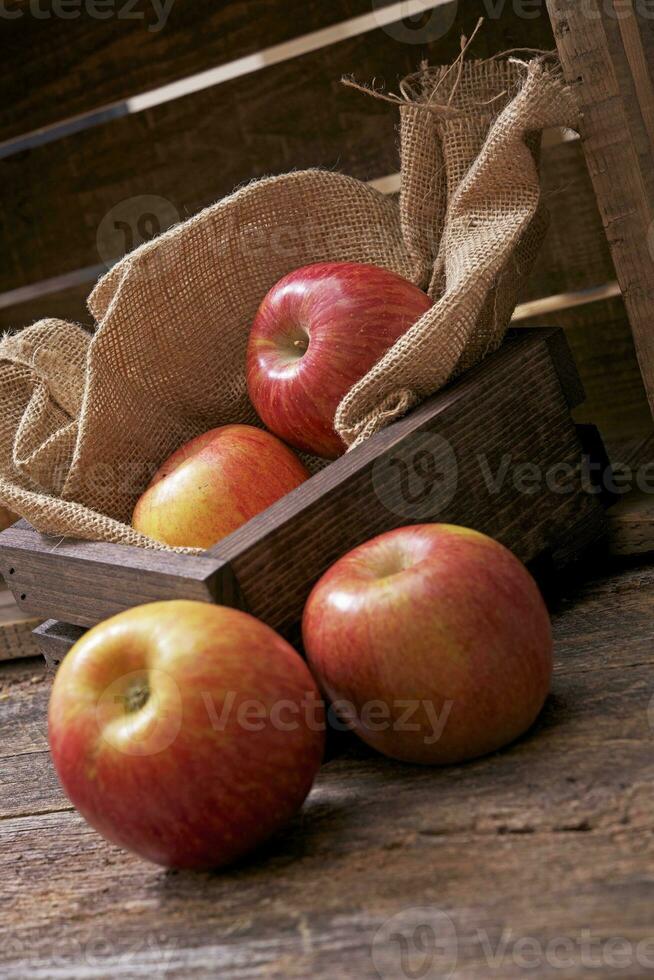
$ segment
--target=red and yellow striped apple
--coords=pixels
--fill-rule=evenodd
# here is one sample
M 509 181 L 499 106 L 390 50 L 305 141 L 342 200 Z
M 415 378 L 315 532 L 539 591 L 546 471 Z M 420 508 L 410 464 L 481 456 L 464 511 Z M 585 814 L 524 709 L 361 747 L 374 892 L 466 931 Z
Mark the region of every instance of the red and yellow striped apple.
M 178 868 L 213 868 L 233 862 L 282 827 L 302 805 L 321 762 L 324 740 L 322 703 L 307 665 L 291 646 L 270 628 L 239 610 L 182 600 L 154 603 L 129 610 L 99 624 L 83 636 L 66 656 L 55 678 L 49 709 L 49 737 L 54 764 L 66 793 L 84 817 L 103 837 L 155 863 Z
M 319 263 L 298 269 L 280 280 L 265 297 L 256 315 L 250 334 L 247 357 L 247 383 L 251 401 L 266 427 L 291 445 L 327 459 L 339 457 L 347 448 L 333 427 L 336 409 L 344 396 L 431 305 L 431 300 L 422 290 L 391 271 L 367 264 L 345 263 Z
M 174 546 L 208 548 L 304 482 L 309 476 L 309 472 L 291 450 L 273 435 L 255 427 L 235 424 L 216 428 L 191 440 L 171 455 L 155 474 L 149 486 L 138 500 L 133 513 L 132 527 L 156 540 Z
M 392 758 L 419 763 L 454 763 L 489 753 L 514 740 L 530 726 L 538 714 L 548 692 L 552 668 L 552 640 L 548 613 L 537 586 L 521 562 L 497 541 L 475 531 L 450 525 L 430 524 L 399 528 L 361 545 L 336 562 L 316 584 L 306 604 L 303 619 L 303 637 L 308 661 L 324 691 L 364 741 Z

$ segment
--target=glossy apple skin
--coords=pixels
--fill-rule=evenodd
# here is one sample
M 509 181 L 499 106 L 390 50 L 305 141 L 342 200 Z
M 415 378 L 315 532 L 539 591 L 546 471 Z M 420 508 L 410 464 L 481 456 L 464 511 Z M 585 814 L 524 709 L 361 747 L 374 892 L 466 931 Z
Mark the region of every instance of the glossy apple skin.
M 302 805 L 321 762 L 323 747 L 320 706 L 315 716 L 301 708 L 294 715 L 288 706 L 279 716 L 286 727 L 297 721 L 294 730 L 283 730 L 273 723 L 269 708 L 283 700 L 300 706 L 303 698 L 319 698 L 318 691 L 304 660 L 278 634 L 252 617 L 237 610 L 191 601 L 167 601 L 136 607 L 93 627 L 68 653 L 56 675 L 49 708 L 49 739 L 55 767 L 66 793 L 82 815 L 104 838 L 153 862 L 175 868 L 216 868 L 233 862 L 282 827 Z M 244 715 L 247 725 L 259 725 L 262 730 L 250 730 L 240 722 L 239 706 L 249 699 L 265 707 Z M 142 685 L 150 693 L 144 705 L 128 711 L 129 702 Z
M 334 564 L 316 584 L 304 609 L 303 636 L 308 662 L 330 700 L 344 699 L 354 705 L 354 729 L 367 743 L 387 755 L 405 761 L 427 764 L 455 763 L 497 750 L 523 733 L 537 717 L 548 691 L 552 672 L 552 643 L 549 615 L 536 584 L 521 562 L 497 541 L 469 529 L 448 525 L 431 524 L 400 528 L 361 545 Z M 366 715 L 365 705 L 381 701 L 386 714 Z M 401 716 L 409 708 L 398 701 L 412 702 L 412 717 Z M 419 730 L 407 730 L 407 724 L 417 726 Z
M 376 266 L 354 263 L 320 263 L 298 269 L 285 277 L 270 290 L 257 312 L 249 339 L 246 370 L 249 396 L 259 416 L 269 429 L 292 446 L 328 459 L 342 455 L 346 447 L 334 428 L 334 417 L 339 403 L 352 386 L 364 376 L 394 343 L 433 303 L 423 291 L 396 274 Z
M 138 531 L 171 546 L 208 548 L 304 482 L 311 475 L 293 452 L 272 434 L 252 426 L 228 425 L 211 430 L 180 447 L 158 470 L 147 489 L 139 499 L 133 512 L 132 525 Z

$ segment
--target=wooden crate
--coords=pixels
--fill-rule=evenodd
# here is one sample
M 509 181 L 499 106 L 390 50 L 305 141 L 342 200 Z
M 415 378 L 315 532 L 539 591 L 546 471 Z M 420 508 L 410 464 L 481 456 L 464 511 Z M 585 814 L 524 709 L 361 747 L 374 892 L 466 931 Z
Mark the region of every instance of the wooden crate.
M 39 618 L 32 615 L 18 605 L 13 595 L 4 583 L 0 581 L 0 662 L 30 657 L 39 655 L 40 650 L 32 631 L 39 625 Z
M 572 560 L 604 532 L 604 511 L 596 493 L 589 490 L 584 477 L 584 450 L 569 412 L 584 396 L 562 331 L 548 329 L 516 332 L 497 353 L 409 414 L 339 459 L 199 557 L 118 545 L 50 539 L 21 522 L 0 535 L 0 568 L 23 609 L 50 621 L 36 633 L 42 651 L 58 660 L 83 629 L 126 608 L 153 600 L 182 598 L 224 603 L 246 609 L 298 644 L 302 608 L 314 581 L 344 552 L 376 534 L 407 524 L 438 520 L 471 526 L 501 540 L 525 562 L 546 561 L 560 566 Z
M 407 24 L 405 6 L 385 0 L 334 0 L 331 4 L 290 0 L 284 6 L 175 2 L 165 30 L 150 32 L 134 21 L 24 17 L 11 23 L 22 41 L 6 53 L 7 96 L 0 108 L 0 143 L 6 186 L 19 196 L 7 206 L 5 258 L 0 274 L 0 326 L 13 329 L 46 314 L 91 323 L 84 303 L 92 282 L 118 254 L 103 253 L 101 227 L 127 201 L 164 201 L 166 221 L 193 213 L 249 179 L 298 167 L 336 167 L 386 190 L 396 189 L 395 108 L 344 90 L 338 79 L 354 69 L 361 80 L 376 78 L 390 90 L 424 58 L 435 64 L 453 61 L 481 15 L 487 19 L 467 54 L 483 58 L 511 48 L 558 49 L 567 79 L 575 88 L 583 115 L 579 137 L 547 132 L 542 153 L 543 193 L 553 219 L 518 313 L 521 324 L 554 323 L 565 328 L 590 398 L 584 406 L 559 341 L 539 335 L 510 343 L 488 363 L 322 474 L 202 557 L 191 559 L 93 544 L 51 541 L 20 525 L 1 537 L 2 556 L 13 556 L 12 588 L 22 609 L 58 623 L 40 631 L 42 645 L 65 646 L 72 633 L 135 601 L 183 593 L 244 603 L 286 631 L 297 630 L 299 598 L 329 560 L 370 533 L 412 519 L 385 506 L 376 481 L 395 451 L 407 452 L 422 432 L 454 438 L 461 455 L 458 492 L 440 516 L 481 526 L 507 541 L 526 561 L 548 551 L 561 559 L 567 539 L 572 554 L 600 529 L 600 504 L 587 495 L 561 500 L 550 494 L 517 497 L 504 487 L 492 500 L 480 499 L 475 452 L 523 452 L 529 442 L 566 458 L 576 437 L 568 411 L 549 401 L 551 376 L 567 372 L 563 390 L 576 421 L 596 423 L 612 447 L 648 435 L 654 398 L 654 348 L 650 326 L 654 313 L 654 21 L 641 17 L 631 0 L 549 0 L 528 11 L 520 4 L 425 2 L 422 21 Z M 514 378 L 510 363 L 544 357 L 542 377 L 529 368 L 533 393 L 522 394 L 533 415 L 523 419 L 515 392 L 501 392 L 491 373 Z M 654 508 L 637 525 L 654 542 Z M 265 571 L 277 600 L 264 602 Z M 457 411 L 465 407 L 468 431 L 460 433 Z M 73 68 L 84 72 L 89 85 L 76 85 Z M 488 407 L 475 390 L 493 390 Z M 339 507 L 345 528 L 329 518 Z M 38 65 L 38 85 L 31 83 L 32 64 Z M 289 567 L 291 544 L 298 569 Z M 530 506 L 540 517 L 532 528 Z M 23 50 L 35 53 L 26 65 Z

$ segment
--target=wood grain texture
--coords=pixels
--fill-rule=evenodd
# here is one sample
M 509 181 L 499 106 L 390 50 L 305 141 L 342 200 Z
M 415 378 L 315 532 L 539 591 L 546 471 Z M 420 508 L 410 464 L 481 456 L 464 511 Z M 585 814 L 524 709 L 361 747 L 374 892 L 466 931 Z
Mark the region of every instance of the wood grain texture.
M 581 473 L 582 450 L 569 410 L 581 397 L 580 385 L 560 331 L 518 331 L 494 355 L 405 417 L 334 462 L 200 557 L 136 549 L 119 545 L 53 539 L 37 534 L 24 521 L 0 535 L 0 567 L 20 606 L 42 617 L 86 627 L 120 610 L 155 599 L 190 598 L 241 606 L 294 640 L 311 584 L 343 553 L 376 534 L 409 523 L 439 520 L 471 526 L 498 538 L 527 562 L 547 552 L 555 562 L 568 563 L 604 532 L 604 514 L 597 498 L 586 491 Z
M 85 630 L 81 627 L 75 626 L 50 619 L 38 624 L 33 631 L 33 642 L 45 659 L 47 665 L 52 669 L 56 668 L 73 644 L 84 634 Z
M 220 596 L 220 563 L 214 559 L 96 542 L 77 542 L 66 539 L 49 538 L 36 532 L 23 520 L 1 535 L 0 568 L 21 609 L 37 615 L 41 619 L 47 615 L 86 627 L 128 607 L 167 598 L 183 598 L 201 601 L 213 601 Z
M 0 661 L 12 660 L 21 658 L 38 656 L 39 649 L 32 635 L 32 631 L 38 625 L 38 621 L 21 611 L 13 596 L 4 583 L 0 583 Z
M 549 212 L 550 222 L 537 259 L 520 302 L 594 287 L 615 279 L 616 275 L 585 158 L 581 140 L 575 139 L 548 145 L 543 150 L 541 164 L 541 183 L 543 200 Z
M 582 450 L 568 411 L 578 396 L 577 382 L 570 378 L 569 358 L 562 353 L 560 332 L 520 332 L 484 363 L 420 407 L 344 457 L 215 546 L 210 552 L 231 565 L 247 609 L 295 641 L 303 606 L 313 582 L 343 553 L 374 535 L 404 524 L 436 520 L 470 526 L 498 538 L 527 562 L 546 552 L 562 563 L 570 561 L 603 533 L 603 511 L 595 496 L 585 491 L 578 473 Z M 576 474 L 562 491 L 553 475 L 562 468 Z M 535 483 L 523 482 L 524 474 L 536 472 Z M 420 470 L 426 456 L 432 462 L 428 473 Z M 564 395 L 564 364 L 570 386 Z
M 542 185 L 551 220 L 537 260 L 520 301 L 526 301 L 551 295 L 590 288 L 615 278 L 615 273 L 580 141 L 567 141 L 548 145 L 542 154 Z M 46 316 L 58 317 L 92 326 L 92 319 L 86 306 L 86 299 L 94 283 L 88 283 L 37 296 L 31 299 L 0 308 L 0 329 L 15 330 Z
M 161 223 L 185 218 L 232 191 L 238 185 L 253 178 L 313 166 L 338 169 L 366 180 L 397 171 L 397 108 L 342 87 L 340 77 L 354 72 L 359 80 L 383 82 L 396 91 L 399 79 L 416 68 L 424 56 L 437 63 L 448 63 L 459 53 L 461 33 L 470 34 L 487 3 L 477 1 L 458 5 L 454 21 L 443 12 L 414 36 L 426 43 L 407 43 L 395 36 L 392 26 L 379 29 L 197 93 L 24 152 L 3 161 L 2 206 L 0 210 L 0 241 L 6 243 L 0 275 L 0 292 L 116 258 L 98 247 L 98 232 L 103 243 L 102 220 L 123 201 L 149 194 L 163 199 Z M 476 38 L 470 53 L 483 57 L 517 45 L 553 47 L 551 28 L 544 12 L 536 19 L 523 19 L 508 4 L 501 19 L 490 17 Z M 138 201 L 129 213 L 136 223 Z M 131 247 L 126 236 L 122 251 Z
M 622 445 L 626 440 L 642 438 L 651 428 L 652 420 L 624 301 L 621 297 L 534 317 L 533 324 L 541 325 L 562 326 L 573 354 L 586 394 L 585 402 L 574 411 L 575 421 L 592 423 L 598 426 L 609 449 Z
M 46 317 L 52 317 L 79 323 L 87 327 L 93 327 L 93 319 L 87 308 L 86 300 L 94 283 L 89 282 L 52 293 L 39 294 L 29 300 L 0 307 L 0 330 L 8 330 L 12 332 Z
M 23 10 L 21 17 L 5 18 L 4 98 L 0 107 L 0 137 L 1 141 L 161 86 L 347 19 L 370 12 L 370 3 L 365 0 L 330 0 L 329 5 L 316 0 L 286 0 L 283 7 L 260 0 L 244 0 L 217 4 L 207 0 L 177 0 L 159 15 L 154 4 L 140 0 L 131 3 L 121 0 L 105 6 L 98 17 L 95 5 L 77 4 L 77 16 L 58 16 L 56 3 L 40 3 L 41 17 L 30 16 L 23 3 L 11 1 L 5 5 L 10 12 Z M 392 0 L 379 0 L 376 6 L 382 8 Z
M 323 767 L 303 812 L 279 837 L 236 868 L 217 874 L 164 873 L 103 842 L 65 802 L 33 722 L 45 717 L 49 686 L 46 674 L 35 684 L 24 665 L 2 665 L 0 684 L 13 698 L 0 701 L 0 780 L 0 883 L 3 911 L 0 923 L 0 968 L 5 976 L 216 977 L 240 980 L 257 978 L 376 978 L 380 964 L 394 980 L 403 977 L 399 942 L 383 942 L 377 932 L 390 918 L 411 909 L 426 909 L 417 919 L 394 920 L 410 942 L 415 924 L 433 925 L 439 938 L 447 940 L 447 915 L 457 939 L 432 963 L 432 974 L 485 980 L 523 978 L 527 971 L 540 978 L 643 977 L 651 971 L 654 838 L 652 732 L 648 714 L 652 676 L 654 569 L 645 566 L 597 577 L 554 601 L 553 618 L 556 658 L 552 693 L 534 731 L 507 750 L 467 765 L 436 769 L 401 766 L 356 746 Z M 414 942 L 412 967 L 425 965 Z M 621 941 L 622 967 L 615 966 Z
M 617 3 L 618 12 L 597 0 L 581 5 L 572 0 L 547 0 L 559 52 L 567 78 L 574 86 L 583 115 L 582 136 L 585 153 L 616 270 L 623 292 L 650 407 L 654 407 L 654 339 L 651 328 L 654 311 L 654 265 L 652 247 L 654 212 L 654 152 L 647 126 L 652 114 L 651 89 L 633 73 L 642 71 L 643 61 L 634 62 L 634 42 L 654 49 L 654 28 L 651 17 L 639 16 L 632 4 Z M 651 83 L 654 63 L 650 60 L 646 80 Z M 630 19 L 630 25 L 619 26 L 620 17 Z
M 607 511 L 609 548 L 612 554 L 618 556 L 644 555 L 654 552 L 654 435 L 652 432 L 635 446 L 632 441 L 621 449 L 616 448 L 614 459 L 616 463 L 616 481 L 620 486 L 622 494 L 618 502 Z

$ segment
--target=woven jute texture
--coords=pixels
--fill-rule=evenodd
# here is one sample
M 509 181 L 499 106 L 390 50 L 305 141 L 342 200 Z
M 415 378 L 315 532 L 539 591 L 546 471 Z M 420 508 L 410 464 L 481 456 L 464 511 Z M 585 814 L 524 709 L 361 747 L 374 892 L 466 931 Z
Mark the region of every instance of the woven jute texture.
M 556 67 L 541 59 L 527 63 L 512 61 L 461 62 L 453 69 L 424 69 L 404 83 L 399 104 L 402 183 L 399 197 L 389 197 L 348 176 L 313 169 L 254 182 L 127 255 L 98 282 L 87 302 L 97 325 L 92 335 L 75 324 L 49 318 L 0 341 L 0 500 L 42 532 L 161 548 L 129 527 L 133 505 L 158 466 L 181 443 L 214 426 L 237 422 L 258 423 L 247 397 L 244 368 L 248 332 L 259 303 L 279 278 L 300 266 L 319 261 L 360 261 L 387 267 L 428 290 L 435 303 L 341 401 L 335 423 L 346 443 L 353 447 L 499 345 L 507 326 L 519 289 L 534 260 L 543 229 L 537 158 L 538 133 L 547 126 L 576 124 L 575 104 Z

